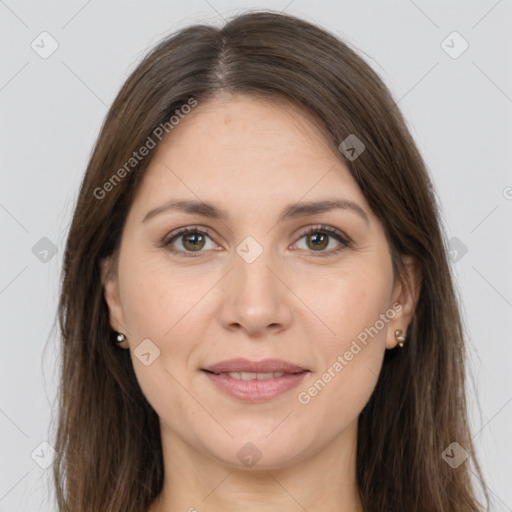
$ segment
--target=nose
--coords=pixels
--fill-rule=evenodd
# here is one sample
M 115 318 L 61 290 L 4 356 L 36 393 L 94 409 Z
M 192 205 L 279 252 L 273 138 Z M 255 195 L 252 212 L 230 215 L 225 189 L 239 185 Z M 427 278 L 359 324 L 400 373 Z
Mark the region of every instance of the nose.
M 223 328 L 232 331 L 243 331 L 250 336 L 262 336 L 269 333 L 277 333 L 287 329 L 290 325 L 292 318 L 291 300 L 292 293 L 288 287 L 283 273 L 272 259 L 266 250 L 259 257 L 250 264 L 237 254 L 234 255 L 234 267 L 223 282 L 223 298 L 220 313 L 220 318 Z

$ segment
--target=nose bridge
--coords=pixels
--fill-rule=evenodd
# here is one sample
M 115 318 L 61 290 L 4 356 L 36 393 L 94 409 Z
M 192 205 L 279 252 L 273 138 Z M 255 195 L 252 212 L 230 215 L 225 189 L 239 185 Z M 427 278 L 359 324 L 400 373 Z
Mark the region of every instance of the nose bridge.
M 276 263 L 272 249 L 268 244 L 269 240 L 268 238 L 260 243 L 255 238 L 248 236 L 236 247 L 236 254 L 234 258 L 234 270 L 232 278 L 235 289 L 235 293 L 241 298 L 246 296 L 254 301 L 272 301 L 280 291 L 276 282 L 276 278 L 271 269 L 275 272 Z
M 260 331 L 268 326 L 278 326 L 282 328 L 289 323 L 291 316 L 288 303 L 286 286 L 276 277 L 280 272 L 274 253 L 271 248 L 265 246 L 252 237 L 247 237 L 236 248 L 236 252 L 233 256 L 233 269 L 226 283 L 226 294 L 222 307 L 223 312 L 222 319 L 225 326 L 238 325 L 253 333 Z

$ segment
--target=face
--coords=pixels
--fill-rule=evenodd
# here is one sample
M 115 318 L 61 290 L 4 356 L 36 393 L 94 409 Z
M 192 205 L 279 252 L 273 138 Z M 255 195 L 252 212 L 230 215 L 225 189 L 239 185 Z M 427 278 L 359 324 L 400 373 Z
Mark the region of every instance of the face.
M 219 97 L 199 105 L 173 129 L 156 151 L 129 212 L 123 232 L 116 276 L 106 278 L 105 291 L 112 327 L 128 337 L 121 346 L 130 350 L 134 370 L 142 391 L 159 416 L 161 427 L 168 439 L 229 467 L 247 467 L 247 455 L 260 457 L 259 468 L 275 468 L 302 461 L 328 447 L 353 426 L 375 387 L 385 350 L 396 346 L 395 329 L 406 329 L 413 311 L 407 284 L 393 275 L 390 252 L 383 227 L 340 157 L 327 146 L 324 133 L 301 110 L 287 104 L 237 95 Z M 247 361 L 209 370 L 216 364 L 241 358 Z M 269 359 L 282 361 L 268 365 L 254 366 Z M 316 208 L 304 206 L 316 202 Z

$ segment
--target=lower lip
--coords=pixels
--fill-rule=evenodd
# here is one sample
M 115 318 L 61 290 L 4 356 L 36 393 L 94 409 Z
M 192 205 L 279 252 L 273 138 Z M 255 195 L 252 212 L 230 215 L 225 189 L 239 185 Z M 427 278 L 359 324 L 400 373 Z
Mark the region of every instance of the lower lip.
M 303 380 L 308 371 L 292 374 L 286 374 L 280 377 L 261 380 L 251 380 L 247 381 L 234 379 L 226 375 L 219 375 L 203 371 L 217 387 L 219 389 L 227 394 L 244 402 L 256 403 L 268 401 L 294 388 Z

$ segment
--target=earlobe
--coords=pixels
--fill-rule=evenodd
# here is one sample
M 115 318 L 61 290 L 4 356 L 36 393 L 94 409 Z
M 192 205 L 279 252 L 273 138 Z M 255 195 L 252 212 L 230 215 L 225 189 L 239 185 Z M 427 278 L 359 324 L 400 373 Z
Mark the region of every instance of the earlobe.
M 403 269 L 402 275 L 398 277 L 393 293 L 393 304 L 399 303 L 401 308 L 390 323 L 386 339 L 386 348 L 390 349 L 395 347 L 400 343 L 402 347 L 408 335 L 408 329 L 417 306 L 422 280 L 420 263 L 414 256 L 407 255 L 402 257 Z

